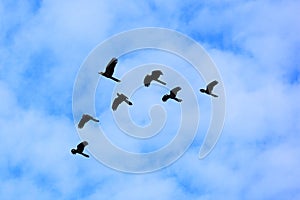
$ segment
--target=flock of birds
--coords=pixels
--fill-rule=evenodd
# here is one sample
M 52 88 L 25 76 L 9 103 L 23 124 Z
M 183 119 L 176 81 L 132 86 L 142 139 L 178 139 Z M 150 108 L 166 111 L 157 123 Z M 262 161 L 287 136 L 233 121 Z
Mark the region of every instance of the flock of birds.
M 120 82 L 122 81 L 114 77 L 113 76 L 116 64 L 118 63 L 118 59 L 116 58 L 112 58 L 110 62 L 108 63 L 106 67 L 105 72 L 98 72 L 99 74 L 116 82 Z M 161 83 L 162 85 L 166 85 L 166 83 L 160 80 L 159 81 L 159 77 L 164 74 L 159 70 L 153 70 L 150 75 L 146 75 L 144 79 L 144 85 L 145 87 L 149 87 L 152 81 L 155 81 Z M 114 100 L 112 104 L 112 111 L 116 111 L 119 105 L 123 102 L 127 103 L 129 105 L 134 105 L 128 99 L 128 97 L 121 93 L 117 93 L 117 97 Z M 169 94 L 165 94 L 162 98 L 162 101 L 165 102 L 169 99 L 172 99 L 178 102 L 180 102 L 183 100 L 176 97 L 178 92 L 181 90 L 181 87 L 176 87 L 171 90 Z M 84 148 L 88 145 L 88 141 L 83 141 L 77 145 L 76 149 L 71 149 L 71 153 L 74 154 L 80 154 L 86 157 L 90 156 L 84 153 L 83 154 Z M 78 128 L 82 129 L 87 122 L 90 121 L 99 122 L 99 120 L 87 114 L 83 114 L 78 124 Z M 200 89 L 200 92 L 210 95 L 214 97 L 218 97 L 217 95 L 212 93 L 213 89 L 218 83 L 218 81 L 214 80 L 207 85 L 205 89 Z

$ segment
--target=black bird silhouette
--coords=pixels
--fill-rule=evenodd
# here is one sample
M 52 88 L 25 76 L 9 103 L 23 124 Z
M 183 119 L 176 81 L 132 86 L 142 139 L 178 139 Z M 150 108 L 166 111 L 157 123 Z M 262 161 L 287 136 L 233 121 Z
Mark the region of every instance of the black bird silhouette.
M 218 97 L 218 96 L 212 93 L 213 89 L 218 83 L 219 82 L 215 80 L 211 82 L 207 85 L 206 89 L 200 89 L 200 92 L 205 93 L 214 97 Z
M 77 145 L 77 149 L 71 149 L 72 154 L 76 154 L 77 153 L 82 155 L 86 157 L 88 157 L 90 156 L 84 153 L 83 152 L 86 145 L 87 147 L 88 143 L 87 141 L 84 141 L 82 142 L 81 143 Z
M 170 91 L 170 94 L 167 94 L 162 97 L 162 101 L 165 102 L 170 98 L 175 100 L 179 102 L 180 102 L 183 100 L 181 99 L 176 98 L 177 92 L 181 90 L 181 87 L 176 87 L 174 88 Z
M 152 71 L 151 75 L 146 75 L 144 79 L 144 84 L 147 88 L 150 84 L 152 80 L 153 82 L 153 80 L 158 82 L 164 85 L 166 85 L 166 83 L 158 79 L 161 75 L 163 75 L 162 71 L 158 70 L 153 70 L 155 71 Z
M 83 114 L 81 119 L 78 124 L 78 128 L 83 128 L 85 124 L 86 123 L 91 120 L 97 122 L 99 122 L 99 120 L 94 118 L 91 116 L 87 114 Z
M 112 58 L 110 62 L 108 63 L 106 67 L 105 72 L 97 72 L 100 74 L 117 82 L 120 82 L 120 80 L 116 78 L 112 77 L 113 73 L 114 73 L 114 69 L 118 61 L 118 59 L 116 58 Z
M 117 96 L 114 100 L 112 105 L 112 109 L 115 111 L 122 102 L 126 102 L 128 105 L 132 105 L 132 102 L 129 101 L 127 96 L 126 96 L 123 94 L 121 94 L 117 93 Z

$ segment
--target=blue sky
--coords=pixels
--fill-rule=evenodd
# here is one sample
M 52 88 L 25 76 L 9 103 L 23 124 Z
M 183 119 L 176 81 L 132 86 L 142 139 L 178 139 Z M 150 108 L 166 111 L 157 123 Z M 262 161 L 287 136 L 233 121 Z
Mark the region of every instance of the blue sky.
M 300 128 L 299 83 L 300 66 L 299 54 L 300 50 L 299 1 L 200 1 L 157 1 L 129 1 L 125 3 L 117 0 L 103 1 L 10 1 L 2 0 L 0 4 L 0 94 L 1 98 L 0 113 L 1 156 L 0 161 L 0 199 L 167 199 L 300 199 L 300 156 L 299 138 Z M 204 47 L 219 69 L 226 91 L 226 120 L 221 137 L 213 151 L 203 160 L 198 159 L 199 147 L 203 139 L 203 134 L 197 134 L 194 142 L 185 154 L 177 161 L 168 167 L 152 173 L 136 175 L 119 172 L 105 166 L 92 157 L 88 159 L 80 156 L 73 156 L 70 151 L 80 140 L 76 131 L 72 113 L 72 95 L 74 83 L 81 64 L 91 51 L 100 43 L 109 37 L 122 31 L 149 26 L 163 27 L 176 30 L 194 39 Z M 118 141 L 117 135 L 111 135 L 111 139 L 128 148 L 139 148 L 139 143 L 126 140 Z M 198 97 L 204 105 L 209 105 L 207 98 Z M 161 141 L 157 141 L 148 148 L 159 146 Z M 113 130 L 114 123 L 108 125 L 107 129 Z M 125 57 L 123 63 L 132 64 Z M 101 119 L 101 112 L 98 117 L 105 123 L 109 120 Z M 140 112 L 135 111 L 136 116 L 143 116 Z M 151 55 L 142 58 L 151 60 Z M 204 108 L 204 115 L 210 112 Z M 110 94 L 108 90 L 102 96 Z M 123 67 L 119 75 L 125 71 Z M 203 118 L 205 123 L 209 118 Z

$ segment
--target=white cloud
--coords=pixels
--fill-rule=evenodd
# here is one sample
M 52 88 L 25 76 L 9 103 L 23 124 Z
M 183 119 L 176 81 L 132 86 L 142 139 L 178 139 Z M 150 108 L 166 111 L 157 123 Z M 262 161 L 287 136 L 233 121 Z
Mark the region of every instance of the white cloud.
M 299 1 L 268 1 L 264 2 L 240 1 L 229 2 L 209 1 L 203 3 L 171 1 L 140 2 L 92 1 L 88 3 L 81 1 L 43 1 L 38 10 L 34 10 L 34 6 L 27 2 L 20 1 L 13 4 L 5 2 L 0 4 L 0 13 L 2 17 L 0 32 L 0 94 L 1 98 L 0 111 L 0 130 L 1 140 L 0 175 L 1 183 L 0 194 L 3 199 L 44 199 L 62 198 L 115 199 L 218 199 L 226 197 L 230 199 L 299 199 L 299 150 L 297 142 L 299 138 L 299 78 L 290 85 L 290 75 L 299 70 L 299 32 L 298 19 Z M 112 34 L 132 28 L 157 25 L 176 29 L 193 37 L 203 43 L 219 68 L 224 82 L 227 98 L 227 115 L 223 134 L 212 153 L 205 160 L 198 160 L 198 145 L 202 140 L 202 136 L 197 136 L 195 143 L 182 158 L 169 167 L 158 172 L 144 175 L 133 175 L 116 172 L 100 164 L 92 157 L 88 159 L 78 156 L 73 156 L 69 151 L 80 141 L 70 115 L 72 88 L 79 66 L 92 48 Z M 121 144 L 140 148 L 136 143 L 120 141 Z

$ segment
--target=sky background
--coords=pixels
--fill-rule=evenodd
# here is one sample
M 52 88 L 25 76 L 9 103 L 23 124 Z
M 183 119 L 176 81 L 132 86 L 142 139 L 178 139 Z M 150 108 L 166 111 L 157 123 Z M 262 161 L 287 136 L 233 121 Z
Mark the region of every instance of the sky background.
M 259 199 L 300 199 L 300 122 L 300 77 L 300 50 L 299 1 L 217 1 L 168 0 L 160 1 L 120 1 L 116 0 L 92 1 L 56 1 L 14 1 L 0 0 L 0 135 L 1 139 L 0 152 L 0 199 L 138 199 Z M 73 119 L 72 110 L 72 98 L 73 86 L 80 66 L 91 51 L 100 43 L 109 37 L 122 31 L 149 26 L 162 27 L 176 30 L 192 38 L 204 47 L 219 69 L 226 91 L 226 120 L 221 137 L 213 151 L 203 160 L 198 160 L 198 152 L 204 135 L 198 134 L 193 144 L 179 160 L 170 166 L 156 172 L 137 175 L 118 172 L 105 166 L 92 157 L 73 156 L 69 151 L 80 142 Z M 121 142 L 120 145 L 132 147 L 131 143 Z M 149 149 L 161 145 L 157 140 L 153 147 L 149 144 Z M 126 72 L 126 68 L 122 68 L 119 75 Z M 112 135 L 111 140 L 118 139 L 116 135 Z M 208 102 L 207 98 L 198 97 Z

